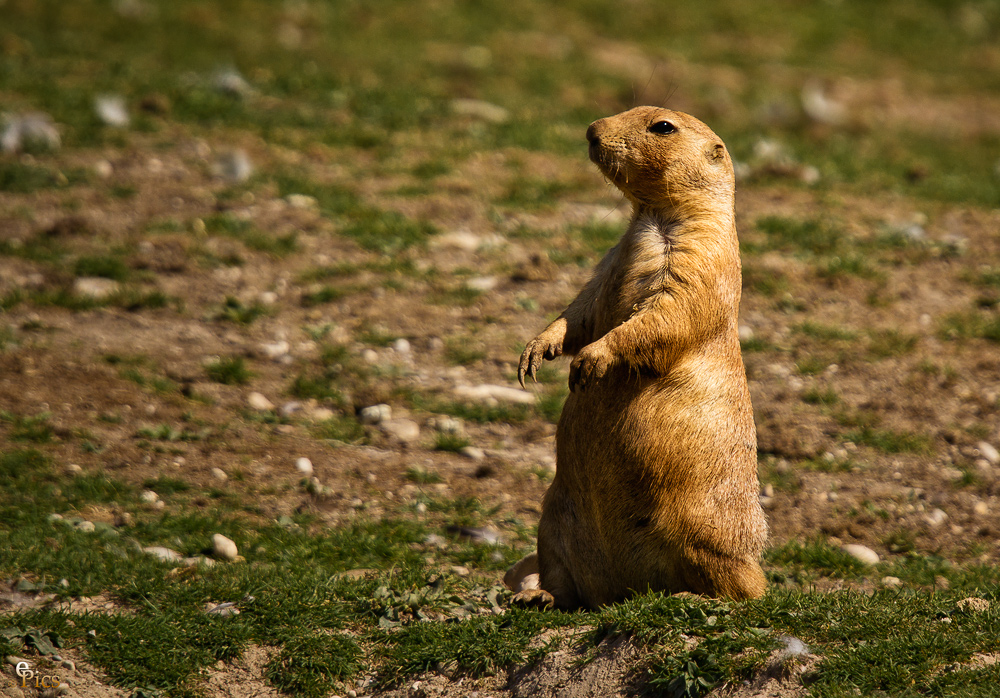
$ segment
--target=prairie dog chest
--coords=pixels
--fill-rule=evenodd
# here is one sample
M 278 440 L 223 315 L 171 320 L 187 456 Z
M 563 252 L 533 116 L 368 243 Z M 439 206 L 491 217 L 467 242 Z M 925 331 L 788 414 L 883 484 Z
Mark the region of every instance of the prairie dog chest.
M 638 306 L 651 297 L 668 289 L 670 280 L 670 262 L 671 242 L 669 230 L 651 221 L 640 218 L 634 221 L 616 247 L 608 253 L 609 271 L 605 276 L 601 295 L 606 313 L 612 317 L 613 326 L 629 319 Z

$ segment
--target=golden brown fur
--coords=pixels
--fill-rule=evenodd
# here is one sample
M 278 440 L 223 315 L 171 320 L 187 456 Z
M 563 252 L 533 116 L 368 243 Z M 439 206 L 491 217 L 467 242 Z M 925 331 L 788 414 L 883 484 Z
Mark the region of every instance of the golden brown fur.
M 705 124 L 686 114 L 652 107 L 640 107 L 593 123 L 587 133 L 591 159 L 633 204 L 632 221 L 619 243 L 606 254 L 579 295 L 557 319 L 528 344 L 520 360 L 519 378 L 533 377 L 542 360 L 570 353 L 569 394 L 557 430 L 557 473 L 544 499 L 538 535 L 537 567 L 540 582 L 521 582 L 514 568 L 506 580 L 523 601 L 555 602 L 559 607 L 599 606 L 648 588 L 742 599 L 762 596 L 766 583 L 758 561 L 768 533 L 758 498 L 755 428 L 736 327 L 742 279 L 734 217 L 734 180 L 731 160 L 721 140 Z

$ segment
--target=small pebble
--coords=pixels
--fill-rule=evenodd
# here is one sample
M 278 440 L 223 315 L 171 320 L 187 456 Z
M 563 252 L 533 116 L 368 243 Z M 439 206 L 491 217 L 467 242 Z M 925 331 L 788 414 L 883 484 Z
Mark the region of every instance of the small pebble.
M 447 416 L 439 416 L 431 419 L 429 425 L 440 433 L 449 434 L 461 435 L 465 433 L 464 421 L 458 418 Z
M 392 344 L 394 351 L 400 354 L 409 354 L 411 350 L 411 346 L 409 341 L 404 338 L 399 338 Z
M 268 411 L 274 409 L 274 405 L 269 399 L 259 392 L 251 392 L 247 398 L 248 405 L 253 409 L 259 411 Z
M 181 560 L 182 556 L 178 552 L 168 548 L 160 546 L 151 546 L 142 548 L 143 552 L 153 556 L 165 562 L 176 562 Z
M 307 210 L 317 210 L 319 207 L 318 201 L 315 197 L 307 195 L 293 193 L 286 196 L 285 199 L 288 204 L 293 208 Z
M 924 516 L 924 520 L 930 525 L 935 527 L 944 523 L 948 516 L 944 511 L 939 508 L 936 508 Z
M 102 159 L 95 162 L 92 166 L 93 171 L 100 179 L 107 179 L 111 177 L 114 171 L 111 163 L 106 160 Z
M 212 171 L 215 176 L 233 183 L 244 182 L 253 175 L 254 169 L 249 157 L 245 151 L 238 149 L 220 155 L 213 164 Z
M 465 577 L 469 576 L 470 572 L 469 568 L 465 566 L 461 565 L 454 565 L 450 567 L 452 573 L 459 577 Z
M 864 564 L 873 565 L 879 562 L 879 557 L 877 553 L 866 546 L 854 544 L 847 544 L 840 547 L 842 550 Z
M 100 120 L 109 126 L 123 128 L 128 126 L 130 122 L 130 118 L 126 107 L 124 98 L 118 95 L 100 95 L 95 98 L 94 103 L 94 110 Z
M 979 515 L 987 515 L 989 512 L 989 508 L 988 503 L 981 501 L 974 503 L 974 512 Z
M 329 420 L 335 417 L 334 411 L 328 408 L 322 407 L 316 407 L 310 411 L 310 418 L 315 421 L 320 422 Z
M 231 561 L 236 559 L 238 555 L 238 549 L 236 545 L 232 540 L 221 534 L 214 534 L 212 537 L 214 555 L 218 558 Z
M 83 468 L 79 465 L 74 463 L 75 464 L 69 464 L 67 468 L 68 472 L 75 475 L 79 474 L 83 472 Z
M 361 353 L 362 358 L 365 362 L 373 364 L 378 362 L 378 356 L 377 352 L 372 349 L 366 349 Z
M 113 295 L 119 291 L 121 285 L 115 280 L 99 277 L 77 277 L 73 283 L 73 293 L 78 296 L 98 300 L 103 300 Z
M 476 277 L 468 279 L 465 283 L 466 287 L 475 290 L 485 293 L 494 290 L 498 284 L 498 279 L 495 277 L 489 276 L 491 277 Z
M 980 453 L 990 464 L 995 465 L 1000 464 L 1000 453 L 994 446 L 987 442 L 981 441 L 977 446 Z
M 277 360 L 290 353 L 290 344 L 286 341 L 279 341 L 272 343 L 264 343 L 260 345 L 261 349 L 266 356 L 273 360 Z
M 53 124 L 50 115 L 35 112 L 17 116 L 8 121 L 7 125 L 0 137 L 0 147 L 7 152 L 19 152 L 29 148 L 38 147 L 50 150 L 58 149 L 61 143 L 60 134 Z
M 79 522 L 76 526 L 77 530 L 85 533 L 89 533 L 95 531 L 95 525 L 92 521 L 84 520 Z
M 296 469 L 305 476 L 311 476 L 313 472 L 313 465 L 310 459 L 305 457 L 301 457 L 296 460 Z
M 770 498 L 774 496 L 774 488 L 772 484 L 765 484 L 762 489 L 761 494 L 766 497 Z
M 478 461 L 484 460 L 486 456 L 485 451 L 481 448 L 473 446 L 467 446 L 460 449 L 459 453 L 463 456 L 471 460 Z
M 224 482 L 228 480 L 228 475 L 222 469 L 214 466 L 211 470 L 213 476 L 218 480 Z
M 140 496 L 141 501 L 145 503 L 153 503 L 159 500 L 159 495 L 155 491 L 149 490 L 144 490 Z
M 408 443 L 416 441 L 420 435 L 420 426 L 415 422 L 408 419 L 394 419 L 382 422 L 378 425 L 389 436 L 396 439 L 401 442 Z
M 984 612 L 990 609 L 990 602 L 985 599 L 977 597 L 969 597 L 959 601 L 957 605 L 960 610 L 971 612 Z
M 359 416 L 359 421 L 363 424 L 369 424 L 376 425 L 387 421 L 391 419 L 392 413 L 391 407 L 387 404 L 382 403 L 366 407 L 361 410 Z
M 882 585 L 888 588 L 893 588 L 893 589 L 901 587 L 903 583 L 902 580 L 897 577 L 893 576 L 884 576 L 881 581 Z

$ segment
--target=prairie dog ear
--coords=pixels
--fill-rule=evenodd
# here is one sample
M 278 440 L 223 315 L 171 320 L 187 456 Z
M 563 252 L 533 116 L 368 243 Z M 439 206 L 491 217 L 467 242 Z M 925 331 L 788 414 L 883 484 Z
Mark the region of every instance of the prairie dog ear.
M 725 160 L 725 146 L 720 143 L 716 143 L 714 146 L 710 147 L 707 153 L 707 159 L 714 164 L 718 164 Z

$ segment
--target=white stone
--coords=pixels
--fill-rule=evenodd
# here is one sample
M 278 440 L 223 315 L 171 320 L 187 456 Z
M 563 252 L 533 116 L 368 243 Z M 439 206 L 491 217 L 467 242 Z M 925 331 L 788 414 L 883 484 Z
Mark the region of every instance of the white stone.
M 418 440 L 420 433 L 420 426 L 415 422 L 408 419 L 392 419 L 380 423 L 380 428 L 390 436 L 404 443 L 408 443 Z
M 272 343 L 264 343 L 260 345 L 261 349 L 266 356 L 272 360 L 276 360 L 286 355 L 290 352 L 290 344 L 286 341 L 279 341 Z
M 841 103 L 828 97 L 821 83 L 816 80 L 809 80 L 802 89 L 801 100 L 803 110 L 810 118 L 818 122 L 835 126 L 844 123 L 848 115 L 846 107 Z
M 468 252 L 474 252 L 480 248 L 483 244 L 483 240 L 478 236 L 467 231 L 457 231 L 433 237 L 431 243 L 433 247 L 450 247 Z
M 465 285 L 468 288 L 485 293 L 494 290 L 498 284 L 498 279 L 493 276 L 486 276 L 482 277 L 474 277 L 466 280 Z
M 774 488 L 772 484 L 765 484 L 762 489 L 761 492 L 762 495 L 769 498 L 774 496 Z
M 936 508 L 924 516 L 924 520 L 930 525 L 935 527 L 944 523 L 948 517 L 947 513 L 939 508 Z
M 225 471 L 217 467 L 213 467 L 211 470 L 212 475 L 218 480 L 224 482 L 228 480 L 228 476 Z
M 882 578 L 881 582 L 885 587 L 890 588 L 897 588 L 901 587 L 903 583 L 902 580 L 897 577 L 893 576 L 886 576 Z
M 0 147 L 7 152 L 19 152 L 25 149 L 38 146 L 53 150 L 59 148 L 61 141 L 58 131 L 47 114 L 35 112 L 17 116 L 9 120 L 0 138 Z
M 1000 464 L 1000 453 L 994 446 L 987 442 L 981 441 L 977 446 L 980 453 L 990 464 L 995 465 Z
M 404 338 L 396 339 L 393 345 L 393 350 L 400 354 L 409 354 L 411 350 L 411 346 L 408 340 Z
M 318 201 L 314 196 L 293 193 L 286 196 L 285 199 L 288 204 L 293 208 L 305 210 L 318 210 L 319 206 Z
M 311 476 L 313 473 L 313 465 L 310 459 L 305 457 L 301 457 L 296 460 L 296 469 L 305 476 Z
M 260 411 L 266 411 L 274 409 L 274 404 L 269 399 L 259 392 L 251 392 L 247 398 L 247 403 L 252 409 Z
M 485 451 L 481 448 L 473 446 L 467 446 L 460 449 L 459 453 L 465 457 L 475 461 L 480 461 L 484 460 L 486 456 Z
M 507 121 L 510 115 L 507 109 L 485 101 L 472 99 L 459 98 L 452 100 L 451 105 L 452 112 L 461 116 L 467 116 L 480 119 L 492 123 L 502 123 Z
M 974 512 L 979 515 L 985 515 L 989 514 L 989 507 L 987 503 L 982 501 L 977 501 L 974 506 Z
M 460 397 L 481 401 L 501 401 L 519 404 L 532 404 L 537 400 L 534 394 L 518 388 L 487 384 L 483 384 L 476 386 L 457 386 L 454 392 Z
M 130 122 L 130 118 L 126 107 L 124 98 L 118 95 L 98 95 L 94 101 L 94 110 L 99 119 L 107 125 L 110 126 L 123 128 L 128 126 Z
M 359 417 L 359 421 L 363 424 L 377 425 L 390 420 L 392 416 L 391 406 L 387 404 L 382 403 L 363 408 L 360 412 Z
M 453 565 L 450 569 L 453 574 L 460 577 L 465 577 L 469 576 L 470 572 L 469 568 L 465 566 L 461 565 Z
M 368 363 L 373 364 L 378 362 L 378 353 L 374 350 L 369 348 L 364 350 L 361 355 L 363 360 Z
M 429 426 L 441 433 L 448 434 L 461 435 L 465 433 L 464 422 L 459 418 L 444 415 L 433 417 L 429 422 Z
M 220 155 L 213 164 L 212 171 L 215 176 L 233 183 L 244 182 L 253 175 L 254 168 L 250 159 L 246 152 L 241 149 L 237 149 Z
M 741 342 L 748 342 L 754 338 L 754 332 L 753 328 L 747 325 L 739 325 L 738 332 L 739 338 Z
M 77 475 L 83 473 L 83 468 L 79 465 L 74 463 L 67 466 L 67 470 L 72 474 Z
M 856 544 L 846 544 L 841 546 L 841 550 L 863 563 L 869 565 L 873 565 L 878 563 L 880 559 L 877 553 L 871 549 L 865 546 Z
M 214 555 L 218 558 L 231 561 L 236 559 L 238 555 L 238 549 L 234 541 L 221 534 L 214 534 L 212 537 Z
M 218 69 L 212 76 L 211 81 L 213 86 L 216 90 L 238 96 L 244 96 L 253 92 L 253 88 L 234 67 Z
M 182 556 L 177 551 L 161 546 L 150 546 L 142 548 L 144 553 L 151 555 L 165 562 L 176 562 L 181 560 Z
M 335 414 L 332 409 L 324 407 L 316 407 L 310 411 L 310 416 L 312 420 L 320 422 L 329 420 L 334 418 Z
M 279 298 L 278 294 L 274 291 L 264 291 L 259 294 L 258 298 L 260 302 L 266 305 L 273 305 L 277 302 Z
M 112 176 L 114 171 L 111 163 L 103 159 L 99 159 L 92 165 L 92 169 L 97 176 L 102 179 L 107 179 Z
M 76 295 L 98 300 L 102 300 L 111 296 L 118 292 L 120 286 L 118 282 L 114 280 L 100 277 L 80 277 L 74 280 L 73 291 Z
M 151 490 L 144 490 L 140 496 L 141 501 L 148 503 L 153 503 L 158 501 L 159 497 L 157 493 Z
M 84 520 L 79 522 L 76 526 L 77 530 L 87 533 L 93 532 L 96 528 L 94 523 L 88 520 Z

